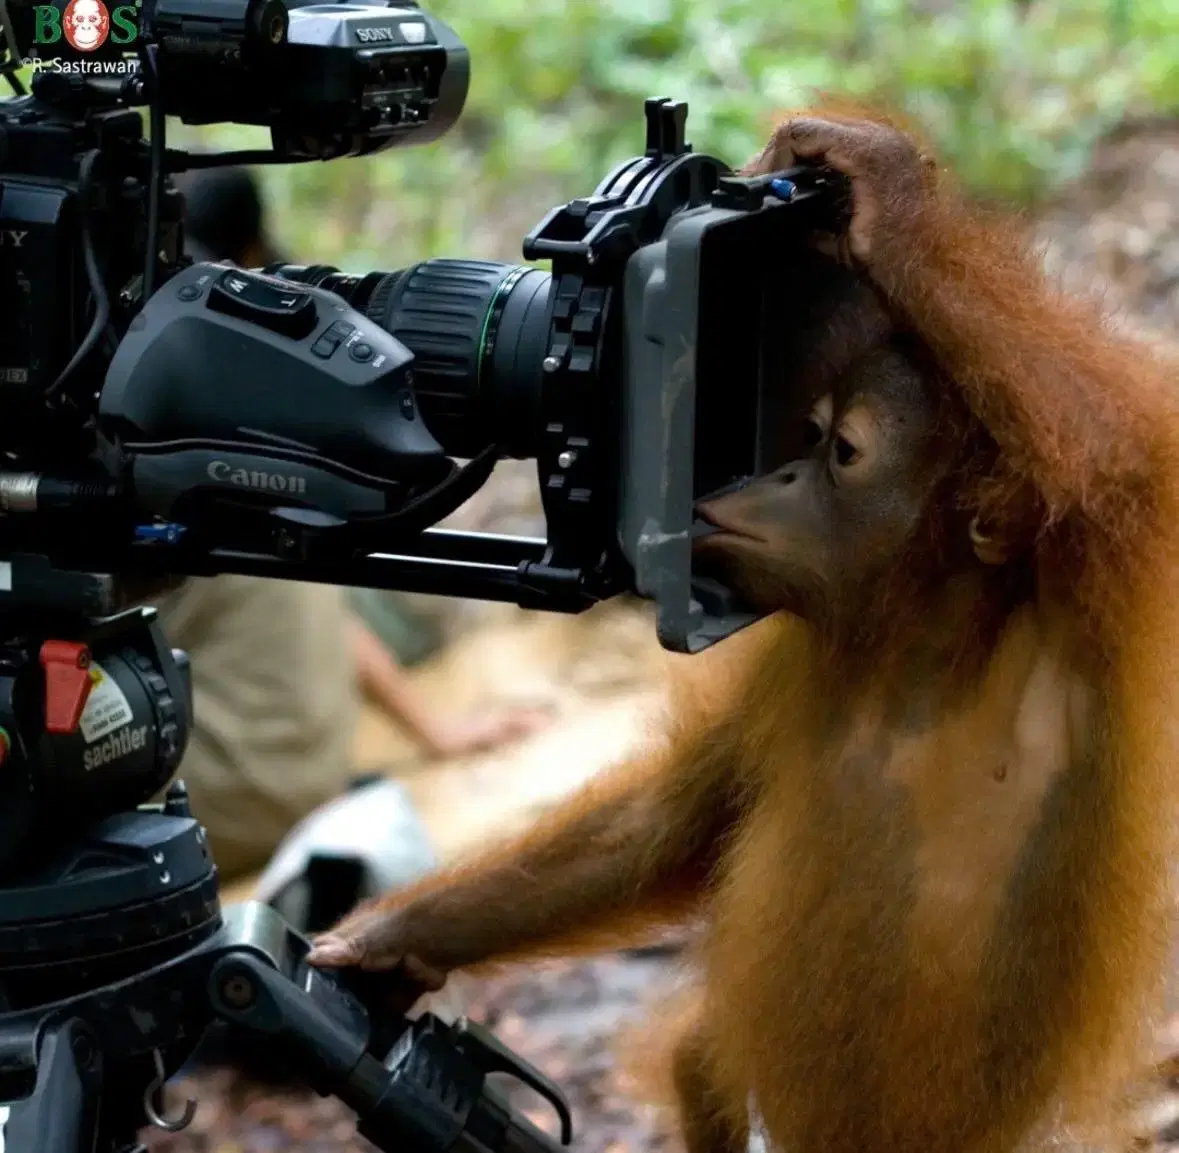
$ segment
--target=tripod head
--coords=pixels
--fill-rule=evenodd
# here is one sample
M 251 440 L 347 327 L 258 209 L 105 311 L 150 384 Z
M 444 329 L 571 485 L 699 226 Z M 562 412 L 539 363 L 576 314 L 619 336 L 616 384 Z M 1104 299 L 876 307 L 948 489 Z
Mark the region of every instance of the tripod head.
M 556 1143 L 518 1114 L 486 1079 L 490 1072 L 512 1074 L 554 1101 L 566 1144 L 571 1136 L 569 1110 L 557 1088 L 472 1022 L 449 1026 L 430 1014 L 406 1018 L 414 994 L 400 994 L 388 981 L 334 976 L 305 965 L 309 945 L 269 906 L 256 903 L 221 910 L 215 863 L 180 782 L 153 804 L 182 759 L 193 717 L 187 655 L 168 648 L 151 608 L 116 609 L 128 593 L 109 577 L 54 571 L 43 558 L 21 555 L 1 563 L 0 739 L 0 1038 L 0 1133 L 6 1153 L 120 1153 L 133 1148 L 144 1123 L 175 1130 L 192 1119 L 192 1108 L 170 1120 L 158 1098 L 165 1080 L 184 1063 L 211 1024 L 221 1021 L 277 1048 L 312 1089 L 337 1096 L 358 1113 L 358 1130 L 382 1149 L 545 1152 Z
M 151 609 L 116 610 L 124 595 L 117 581 L 101 575 L 55 571 L 44 557 L 19 553 L 0 563 L 5 588 L 0 593 L 0 749 L 4 759 L 0 783 L 0 877 L 44 866 L 46 850 L 56 849 L 93 824 L 94 817 L 126 810 L 160 792 L 178 769 L 191 722 L 192 704 L 186 654 L 168 650 Z M 52 900 L 34 900 L 42 913 L 58 913 Z M 4 924 L 11 905 L 0 902 L 0 925 Z

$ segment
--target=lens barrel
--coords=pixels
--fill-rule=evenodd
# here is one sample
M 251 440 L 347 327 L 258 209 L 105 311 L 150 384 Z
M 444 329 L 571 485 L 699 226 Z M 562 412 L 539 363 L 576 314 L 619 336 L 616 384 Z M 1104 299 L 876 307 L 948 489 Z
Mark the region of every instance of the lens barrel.
M 318 286 L 338 294 L 404 344 L 414 355 L 414 389 L 427 427 L 449 455 L 468 460 L 494 443 L 505 456 L 528 460 L 536 455 L 541 433 L 542 365 L 548 343 L 551 275 L 539 269 L 488 261 L 436 258 L 400 270 L 356 276 L 325 266 L 271 266 L 269 274 Z

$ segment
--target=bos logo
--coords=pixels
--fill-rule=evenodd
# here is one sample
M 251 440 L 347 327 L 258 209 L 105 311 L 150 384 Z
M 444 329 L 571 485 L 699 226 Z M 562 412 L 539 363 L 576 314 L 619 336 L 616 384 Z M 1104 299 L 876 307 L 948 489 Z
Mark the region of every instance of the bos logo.
M 138 7 L 134 4 L 123 4 L 109 10 L 103 0 L 70 0 L 62 14 L 55 6 L 41 5 L 35 7 L 34 43 L 38 45 L 54 45 L 63 40 L 76 51 L 84 53 L 95 52 L 108 41 L 117 45 L 128 45 L 138 37 Z

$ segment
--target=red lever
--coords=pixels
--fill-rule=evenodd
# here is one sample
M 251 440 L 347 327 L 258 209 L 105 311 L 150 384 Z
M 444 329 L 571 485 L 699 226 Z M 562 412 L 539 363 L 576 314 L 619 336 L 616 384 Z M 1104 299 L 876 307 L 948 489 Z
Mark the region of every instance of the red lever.
M 78 727 L 82 713 L 93 684 L 89 670 L 91 659 L 88 648 L 80 643 L 50 640 L 43 643 L 40 652 L 40 661 L 45 671 L 45 728 L 48 733 L 65 734 L 74 732 Z

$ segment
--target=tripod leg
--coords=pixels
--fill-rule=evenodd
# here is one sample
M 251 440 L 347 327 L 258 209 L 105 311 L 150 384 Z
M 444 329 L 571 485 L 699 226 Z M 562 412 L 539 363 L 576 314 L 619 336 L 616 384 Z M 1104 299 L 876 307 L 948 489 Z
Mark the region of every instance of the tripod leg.
M 92 1153 L 97 1135 L 101 1080 L 101 1057 L 93 1038 L 82 1022 L 72 1019 L 54 1025 L 40 1033 L 34 1090 L 30 1096 L 8 1106 L 9 1114 L 0 1143 L 4 1153 Z

